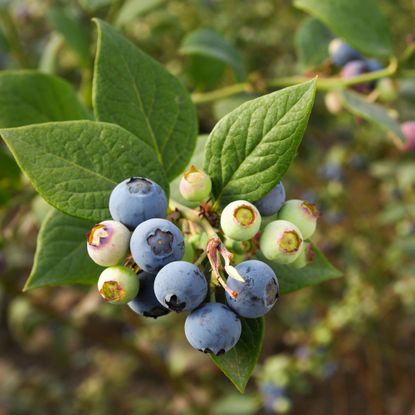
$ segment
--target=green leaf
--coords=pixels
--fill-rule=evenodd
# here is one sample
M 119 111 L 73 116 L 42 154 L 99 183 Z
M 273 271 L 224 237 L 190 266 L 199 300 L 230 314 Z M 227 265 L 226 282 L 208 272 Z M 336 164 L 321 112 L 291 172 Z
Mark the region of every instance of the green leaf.
M 257 255 L 259 259 L 269 264 L 275 272 L 279 282 L 280 294 L 283 295 L 309 286 L 313 286 L 329 280 L 338 278 L 342 276 L 342 273 L 333 266 L 330 263 L 316 246 L 313 246 L 314 257 L 312 263 L 301 269 L 297 269 L 288 265 L 282 265 L 266 259 L 263 256 L 260 252 Z
M 159 160 L 163 165 L 168 178 L 172 179 L 182 172 L 190 159 L 194 149 L 197 132 L 197 121 L 195 108 L 188 93 L 177 79 L 169 73 L 157 62 L 136 47 L 107 24 L 99 20 L 95 20 L 98 27 L 98 47 L 95 67 L 93 93 L 94 108 L 97 119 L 117 124 L 127 129 L 153 148 Z
M 208 29 L 199 29 L 188 34 L 184 39 L 180 48 L 180 52 L 185 55 L 199 55 L 212 58 L 230 65 L 233 69 L 238 80 L 241 81 L 246 78 L 246 70 L 240 54 L 238 50 L 218 33 L 212 29 Z
M 24 290 L 53 285 L 74 284 L 93 284 L 97 282 L 99 275 L 102 271 L 102 268 L 95 264 L 88 256 L 86 246 L 86 233 L 90 230 L 94 223 L 89 222 L 68 216 L 55 210 L 52 210 L 42 224 L 37 241 L 37 247 L 33 267 L 30 275 L 25 285 Z
M 225 205 L 230 202 L 239 199 L 254 201 L 259 199 L 271 190 L 280 180 L 293 160 L 305 130 L 314 100 L 316 84 L 314 79 L 299 85 L 287 88 L 244 103 L 219 121 L 210 135 L 207 145 L 205 160 L 205 170 L 212 179 L 214 195 L 221 205 Z
M 84 119 L 88 117 L 87 112 L 80 103 L 71 85 L 59 78 L 54 76 L 40 73 L 36 71 L 5 71 L 0 74 L 0 128 L 6 128 L 17 127 L 29 124 L 42 123 L 51 121 L 72 120 Z
M 354 114 L 363 118 L 377 125 L 387 132 L 390 133 L 395 140 L 400 143 L 404 143 L 405 139 L 401 130 L 400 124 L 389 115 L 387 110 L 379 104 L 367 102 L 360 94 L 350 91 L 345 90 L 339 93 L 343 99 L 343 103 L 348 110 Z
M 66 10 L 59 8 L 53 8 L 47 13 L 54 29 L 62 35 L 68 45 L 77 56 L 82 66 L 89 68 L 91 59 L 90 54 L 90 34 L 88 29 L 88 25 L 73 16 Z
M 250 319 L 240 318 L 242 325 L 242 334 L 236 346 L 226 353 L 220 356 L 210 355 L 214 362 L 220 369 L 231 381 L 235 386 L 239 392 L 243 393 L 250 377 L 256 365 L 261 351 L 264 332 L 264 318 Z
M 322 64 L 327 57 L 328 59 L 328 46 L 332 38 L 331 32 L 319 20 L 312 18 L 307 18 L 298 29 L 295 36 L 295 44 L 298 57 L 301 64 L 305 69 L 309 69 L 314 68 Z
M 11 129 L 0 130 L 0 133 L 23 171 L 27 174 L 33 185 L 48 203 L 67 214 L 96 222 L 109 218 L 108 201 L 112 189 L 121 181 L 132 176 L 143 176 L 151 178 L 167 190 L 167 186 L 163 171 L 152 150 L 135 136 L 117 125 L 88 121 L 67 121 L 69 122 L 46 123 Z
M 127 0 L 122 7 L 118 13 L 117 17 L 114 24 L 117 27 L 121 27 L 140 16 L 144 15 L 149 12 L 165 3 L 167 0 Z
M 392 52 L 392 43 L 388 23 L 380 12 L 376 3 L 374 0 L 295 0 L 295 6 L 303 10 L 321 21 L 331 29 L 331 31 L 355 48 L 364 54 L 370 56 L 389 56 Z
M 220 83 L 225 73 L 227 66 L 224 62 L 201 55 L 193 55 L 189 57 L 186 70 L 190 77 L 194 88 L 200 90 L 212 89 L 218 84 Z

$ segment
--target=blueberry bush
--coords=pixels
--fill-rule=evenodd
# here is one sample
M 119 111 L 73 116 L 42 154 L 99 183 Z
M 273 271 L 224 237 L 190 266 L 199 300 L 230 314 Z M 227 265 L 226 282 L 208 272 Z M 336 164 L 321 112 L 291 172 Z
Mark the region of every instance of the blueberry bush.
M 174 413 L 283 413 L 307 409 L 292 397 L 306 395 L 314 383 L 338 377 L 343 363 L 365 332 L 376 333 L 369 320 L 381 325 L 382 307 L 413 322 L 411 263 L 413 247 L 413 193 L 415 178 L 410 165 L 415 143 L 413 82 L 415 47 L 405 18 L 400 28 L 390 24 L 392 15 L 412 6 L 401 0 L 395 5 L 373 0 L 295 0 L 292 5 L 279 4 L 284 17 L 279 28 L 274 28 L 277 6 L 268 0 L 253 5 L 234 0 L 225 6 L 213 1 L 51 1 L 47 11 L 37 0 L 0 4 L 0 137 L 0 183 L 2 303 L 11 343 L 63 346 L 61 360 L 65 362 L 73 349 L 78 357 L 88 348 L 88 338 L 132 359 L 106 356 L 100 384 L 75 398 L 78 412 L 108 413 L 100 407 L 120 401 L 111 394 L 97 399 L 94 391 L 122 390 L 134 376 L 135 360 L 171 388 L 174 399 L 169 406 Z M 124 404 L 126 410 L 157 414 L 167 402 L 141 400 Z M 225 381 L 213 386 L 215 365 L 242 394 L 248 385 L 259 384 L 255 393 L 237 396 Z M 388 386 L 383 384 L 372 391 L 368 413 L 390 413 L 388 403 L 372 404 Z M 62 388 L 46 406 L 64 414 L 59 404 L 69 399 Z M 11 414 L 27 410 L 27 401 L 15 406 L 6 401 Z M 370 355 L 377 342 L 374 333 L 364 352 Z M 334 336 L 350 340 L 341 349 Z M 390 289 L 394 294 L 388 302 L 382 297 Z M 79 358 L 79 369 L 92 367 Z M 403 271 L 394 269 L 398 263 L 407 263 Z M 55 322 L 58 328 L 45 328 L 46 322 Z M 46 338 L 36 341 L 41 327 Z M 410 405 L 403 393 L 401 405 Z

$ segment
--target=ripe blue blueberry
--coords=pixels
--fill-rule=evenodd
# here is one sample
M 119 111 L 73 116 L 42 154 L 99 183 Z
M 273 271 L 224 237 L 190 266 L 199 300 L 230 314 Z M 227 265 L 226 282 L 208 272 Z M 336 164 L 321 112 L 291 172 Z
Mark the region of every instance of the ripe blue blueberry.
M 278 212 L 284 202 L 286 198 L 286 194 L 285 189 L 281 180 L 270 192 L 260 199 L 254 203 L 258 210 L 262 216 L 270 216 Z
M 134 271 L 124 266 L 113 266 L 105 269 L 101 274 L 98 281 L 98 289 L 100 294 L 104 299 L 106 301 L 112 304 L 124 304 L 129 302 L 137 295 L 139 288 L 139 281 Z
M 206 279 L 204 275 L 197 266 L 191 263 L 183 261 L 176 261 L 168 264 L 159 271 L 155 279 L 154 286 L 154 292 L 159 302 L 169 309 L 176 312 L 187 311 L 191 311 L 200 305 L 205 298 L 208 292 L 208 288 Z
M 216 355 L 220 355 L 228 351 L 235 346 L 239 339 L 241 334 L 241 323 L 236 314 L 223 304 L 219 303 L 208 303 L 195 310 L 186 318 L 185 325 L 185 335 L 192 347 L 205 353 L 212 353 Z
M 220 223 L 225 236 L 237 241 L 244 241 L 252 238 L 259 230 L 261 222 L 261 216 L 257 208 L 249 202 L 242 200 L 238 200 L 228 204 L 223 210 Z
M 110 220 L 107 220 L 95 225 L 87 235 L 87 251 L 92 260 L 99 265 L 104 266 L 111 266 L 119 264 L 126 257 L 129 250 L 129 245 L 131 234 L 127 227 L 125 227 L 122 223 Z
M 131 177 L 118 184 L 111 193 L 109 201 L 109 208 L 112 218 L 126 225 L 130 230 L 134 230 L 140 223 L 152 218 L 161 218 L 165 216 L 167 208 L 167 199 L 164 190 L 156 183 L 149 179 L 141 177 Z
M 379 71 L 379 70 L 383 69 L 383 66 L 378 60 L 374 59 L 367 59 L 366 61 L 366 65 L 369 72 Z
M 184 173 L 181 179 L 179 187 L 180 192 L 184 199 L 194 202 L 200 202 L 207 198 L 210 194 L 212 185 L 210 177 L 204 172 L 192 164 L 189 169 Z
M 237 265 L 236 268 L 245 281 L 241 282 L 229 277 L 227 283 L 228 287 L 238 293 L 236 299 L 226 293 L 226 297 L 229 307 L 239 315 L 243 317 L 252 318 L 256 318 L 264 315 L 272 308 L 279 296 L 279 287 L 277 278 L 274 272 L 270 266 L 263 262 L 258 260 L 247 260 Z
M 130 243 L 130 248 L 131 254 L 134 260 L 141 269 L 147 272 L 156 273 L 163 267 L 171 262 L 181 260 L 184 254 L 184 240 L 179 228 L 169 221 L 165 219 L 153 218 L 142 223 L 134 230 Z
M 335 38 L 330 42 L 329 47 L 329 54 L 332 61 L 334 65 L 338 67 L 342 67 L 350 61 L 360 59 L 361 57 L 360 53 L 355 50 L 346 43 L 339 38 Z
M 279 219 L 291 222 L 296 225 L 299 229 L 303 238 L 306 239 L 310 238 L 314 232 L 316 228 L 318 218 L 320 214 L 315 204 L 302 200 L 295 199 L 286 201 L 278 213 L 278 219 Z
M 290 222 L 285 220 L 277 220 L 271 222 L 265 227 L 260 239 L 260 248 L 263 254 L 267 259 L 275 261 L 281 264 L 287 264 L 291 263 L 300 255 L 303 242 L 303 238 L 300 231 L 297 226 Z
M 133 300 L 128 303 L 128 306 L 136 313 L 142 316 L 147 317 L 151 317 L 155 318 L 169 313 L 169 310 L 162 305 L 157 299 L 154 292 L 154 282 L 156 275 L 145 272 L 141 272 L 138 276 L 139 281 L 140 289 L 137 295 Z

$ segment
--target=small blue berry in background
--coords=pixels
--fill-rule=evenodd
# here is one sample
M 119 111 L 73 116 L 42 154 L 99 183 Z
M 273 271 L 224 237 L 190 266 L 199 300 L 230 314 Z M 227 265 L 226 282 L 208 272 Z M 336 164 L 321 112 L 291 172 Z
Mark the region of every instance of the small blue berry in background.
M 276 213 L 277 213 L 286 199 L 286 194 L 285 189 L 281 180 L 270 192 L 260 199 L 254 203 L 254 204 L 262 216 L 271 216 Z
M 181 261 L 176 261 L 168 264 L 159 271 L 155 279 L 154 286 L 154 292 L 159 302 L 169 309 L 176 312 L 187 311 L 191 311 L 200 305 L 206 297 L 208 292 L 208 287 L 206 279 L 204 275 L 197 266 L 189 262 Z
M 205 353 L 212 353 L 216 355 L 220 355 L 228 351 L 235 346 L 239 339 L 241 334 L 241 323 L 237 315 L 226 306 L 220 303 L 208 303 L 190 313 L 185 322 L 185 335 L 192 347 Z
M 95 225 L 87 235 L 87 250 L 90 257 L 96 264 L 103 266 L 111 266 L 116 265 L 125 259 L 129 250 L 129 246 L 131 234 L 127 227 L 118 221 L 107 220 Z
M 261 216 L 257 208 L 249 202 L 242 200 L 238 200 L 228 204 L 224 209 L 221 215 L 220 224 L 225 236 L 236 241 L 244 241 L 252 238 L 259 230 L 261 223 Z
M 139 281 L 135 272 L 132 270 L 124 266 L 113 266 L 105 269 L 101 274 L 98 281 L 98 290 L 100 294 L 104 299 L 106 301 L 112 304 L 125 304 L 132 300 L 137 295 L 139 288 Z
M 167 207 L 167 199 L 164 190 L 156 183 L 149 179 L 141 177 L 131 177 L 118 184 L 111 193 L 109 201 L 109 209 L 113 219 L 122 223 L 132 231 L 141 223 L 152 218 L 162 218 L 166 215 Z
M 245 281 L 241 282 L 229 277 L 227 283 L 230 288 L 238 293 L 237 297 L 233 298 L 226 292 L 226 297 L 229 307 L 239 315 L 243 317 L 252 318 L 256 318 L 262 316 L 271 310 L 278 298 L 279 292 L 279 287 L 277 278 L 274 272 L 270 266 L 263 262 L 258 260 L 247 260 L 237 265 L 236 269 Z
M 160 219 L 154 218 L 141 223 L 135 230 L 131 238 L 130 245 L 131 254 L 135 262 L 142 270 L 152 273 L 156 273 L 164 266 L 171 262 L 181 260 L 184 254 L 184 239 L 182 234 L 178 227 L 171 222 L 165 219 Z
M 133 311 L 139 315 L 146 317 L 151 317 L 156 318 L 168 314 L 169 310 L 162 305 L 157 299 L 154 292 L 154 281 L 157 274 L 152 274 L 145 272 L 140 272 L 137 277 L 139 280 L 139 284 L 140 288 L 138 293 L 136 297 L 127 304 Z
M 355 60 L 360 59 L 361 57 L 360 53 L 355 50 L 350 46 L 339 38 L 335 38 L 330 42 L 329 47 L 329 54 L 330 58 L 334 65 L 338 67 L 342 67 L 349 62 Z
M 366 62 L 366 66 L 369 72 L 379 71 L 380 70 L 384 68 L 383 66 L 378 60 L 374 59 L 367 59 Z

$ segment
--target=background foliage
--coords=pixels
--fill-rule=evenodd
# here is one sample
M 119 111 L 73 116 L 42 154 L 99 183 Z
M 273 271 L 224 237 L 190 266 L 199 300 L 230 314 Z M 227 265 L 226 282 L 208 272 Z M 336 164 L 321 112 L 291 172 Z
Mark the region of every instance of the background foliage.
M 127 413 L 220 414 L 304 413 L 311 414 L 411 414 L 415 409 L 413 382 L 415 374 L 414 342 L 415 296 L 415 211 L 413 155 L 400 153 L 390 142 L 384 129 L 363 121 L 365 110 L 349 97 L 349 104 L 358 118 L 345 111 L 335 116 L 327 112 L 320 92 L 298 155 L 283 179 L 289 196 L 316 200 L 323 213 L 316 238 L 317 245 L 343 273 L 344 277 L 282 297 L 273 312 L 267 315 L 263 354 L 245 395 L 239 395 L 208 358 L 188 348 L 182 330 L 184 316 L 170 315 L 159 321 L 140 320 L 128 310 L 102 304 L 93 287 L 44 288 L 21 293 L 32 265 L 37 233 L 43 221 L 57 232 L 65 230 L 65 217 L 53 214 L 16 167 L 3 145 L 0 150 L 0 410 L 9 415 L 26 413 L 87 414 Z M 91 17 L 97 16 L 112 23 L 149 54 L 161 62 L 190 89 L 202 92 L 248 79 L 260 87 L 263 80 L 300 74 L 314 64 L 315 55 L 325 58 L 323 49 L 316 49 L 312 56 L 298 55 L 301 28 L 307 23 L 322 41 L 328 38 L 327 32 L 288 2 L 280 0 L 243 1 L 177 0 L 115 1 L 102 0 L 52 1 L 29 1 L 1 2 L 0 63 L 1 69 L 41 69 L 44 73 L 60 75 L 76 88 L 85 107 L 64 106 L 74 98 L 66 83 L 58 80 L 63 105 L 45 109 L 45 121 L 73 120 L 88 117 L 93 97 L 91 89 L 93 46 L 96 36 Z M 414 6 L 410 0 L 377 1 L 388 23 L 396 53 L 401 53 L 413 37 Z M 244 93 L 198 106 L 200 133 L 209 133 L 219 118 L 247 99 Z M 415 119 L 414 79 L 410 77 L 397 83 L 399 95 L 388 110 L 398 111 L 400 120 Z M 33 122 L 31 109 L 1 105 L 0 113 L 1 127 L 16 127 L 17 110 L 25 113 L 28 123 Z M 324 21 L 331 10 L 317 8 L 314 1 L 298 0 L 301 9 L 311 5 L 312 15 Z M 20 82 L 0 73 L 0 103 L 12 82 Z M 32 107 L 47 101 L 48 87 L 42 86 Z M 392 46 L 385 40 L 377 44 L 379 56 Z M 212 50 L 212 32 L 220 35 L 219 49 Z M 80 249 L 81 241 L 75 239 L 67 255 Z M 76 281 L 77 275 L 67 268 L 68 275 Z M 408 72 L 414 69 L 408 58 Z M 79 221 L 80 229 L 89 226 Z

